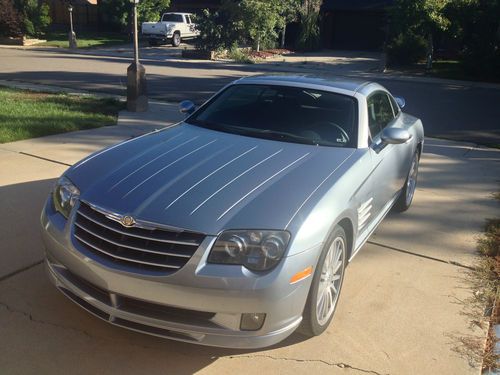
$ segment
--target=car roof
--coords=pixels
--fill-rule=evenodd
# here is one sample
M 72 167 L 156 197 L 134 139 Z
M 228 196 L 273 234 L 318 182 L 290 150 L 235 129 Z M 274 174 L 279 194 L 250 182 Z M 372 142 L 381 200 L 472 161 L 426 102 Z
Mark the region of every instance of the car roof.
M 171 14 L 186 15 L 191 15 L 194 13 L 178 12 L 166 12 L 163 14 Z
M 270 75 L 260 75 L 245 77 L 240 79 L 235 82 L 236 84 L 261 83 L 278 85 L 281 83 L 289 85 L 298 86 L 306 85 L 323 86 L 325 89 L 333 91 L 339 90 L 348 91 L 353 94 L 359 91 L 366 86 L 375 86 L 382 87 L 377 84 L 369 81 L 358 79 L 342 77 L 338 77 L 330 75 L 305 75 L 277 74 Z

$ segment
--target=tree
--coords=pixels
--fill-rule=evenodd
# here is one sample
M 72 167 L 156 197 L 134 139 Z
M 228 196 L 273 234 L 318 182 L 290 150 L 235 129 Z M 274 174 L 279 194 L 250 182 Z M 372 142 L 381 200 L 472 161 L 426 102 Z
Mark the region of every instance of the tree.
M 34 36 L 34 37 L 43 35 L 47 30 L 51 22 L 49 5 L 43 1 L 31 0 L 15 0 L 14 5 L 17 10 L 22 23 L 21 28 L 22 33 L 29 36 Z
M 397 40 L 411 40 L 415 42 L 423 38 L 427 41 L 427 63 L 429 69 L 432 65 L 433 53 L 434 34 L 448 29 L 451 23 L 445 14 L 444 10 L 452 0 L 396 0 L 391 12 L 391 36 L 389 46 L 399 46 Z M 388 53 L 397 52 L 399 51 L 391 51 L 389 48 Z M 401 48 L 407 48 L 402 43 Z M 417 42 L 416 46 L 420 45 Z
M 113 27 L 125 31 L 130 28 L 131 5 L 130 0 L 102 0 L 98 2 L 101 13 L 107 18 L 107 22 Z M 144 22 L 152 21 L 151 22 L 159 21 L 162 13 L 167 9 L 170 4 L 170 0 L 141 0 L 138 5 L 138 21 L 139 25 Z
M 301 0 L 284 0 L 282 1 L 277 1 L 278 12 L 279 16 L 277 24 L 278 29 L 281 30 L 281 40 L 280 44 L 281 48 L 284 48 L 285 43 L 286 29 L 286 25 L 297 20 L 299 12 L 301 5 Z
M 22 24 L 20 14 L 14 6 L 13 0 L 0 0 L 0 35 L 5 36 L 10 36 L 14 37 L 22 35 Z
M 306 50 L 314 50 L 319 49 L 320 45 L 319 15 L 319 12 L 322 1 L 320 0 L 304 0 L 300 12 L 300 31 L 297 46 L 299 49 Z
M 251 42 L 258 52 L 263 47 L 276 46 L 278 31 L 282 31 L 283 38 L 286 23 L 295 18 L 301 0 L 222 0 L 219 10 L 215 12 L 204 10 L 196 19 L 197 27 L 200 33 L 198 48 L 215 50 L 220 48 L 231 49 L 236 45 Z
M 275 42 L 278 36 L 276 30 L 280 23 L 280 15 L 276 0 L 242 0 L 239 4 L 241 10 L 242 20 L 246 30 L 250 38 L 254 43 L 257 51 L 260 51 L 260 47 L 263 42 L 267 47 Z
M 138 11 L 138 21 L 141 25 L 142 22 L 150 22 L 159 21 L 163 12 L 168 8 L 170 4 L 170 0 L 144 0 L 140 1 L 137 9 Z
M 445 13 L 449 19 L 454 19 L 448 30 L 449 35 L 456 44 L 461 46 L 460 53 L 463 65 L 468 72 L 476 76 L 489 79 L 493 78 L 500 79 L 500 0 L 455 0 L 446 7 Z

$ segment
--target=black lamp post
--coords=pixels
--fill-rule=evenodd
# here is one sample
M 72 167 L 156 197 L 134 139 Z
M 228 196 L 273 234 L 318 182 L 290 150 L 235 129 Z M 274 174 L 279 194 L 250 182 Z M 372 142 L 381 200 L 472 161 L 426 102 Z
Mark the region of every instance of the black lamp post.
M 138 31 L 137 22 L 137 5 L 140 0 L 130 0 L 133 5 L 133 15 L 134 59 L 132 63 L 127 69 L 127 109 L 132 112 L 142 112 L 148 109 L 147 87 L 146 83 L 145 68 L 139 61 Z
M 73 19 L 72 14 L 73 8 L 71 4 L 69 4 L 68 8 L 70 19 L 70 31 L 68 36 L 69 44 L 69 48 L 73 49 L 77 48 L 77 46 L 76 35 L 73 29 Z

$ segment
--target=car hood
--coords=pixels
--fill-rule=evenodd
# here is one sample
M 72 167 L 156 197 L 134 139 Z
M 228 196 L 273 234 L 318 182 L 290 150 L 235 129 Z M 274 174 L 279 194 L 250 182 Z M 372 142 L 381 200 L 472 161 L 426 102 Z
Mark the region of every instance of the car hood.
M 138 219 L 210 234 L 216 234 L 225 229 L 284 229 L 319 185 L 353 154 L 354 150 L 298 144 L 267 140 L 210 130 L 183 123 L 168 129 L 152 133 L 123 143 L 90 156 L 69 169 L 67 175 L 81 191 L 81 199 L 116 213 L 129 214 Z

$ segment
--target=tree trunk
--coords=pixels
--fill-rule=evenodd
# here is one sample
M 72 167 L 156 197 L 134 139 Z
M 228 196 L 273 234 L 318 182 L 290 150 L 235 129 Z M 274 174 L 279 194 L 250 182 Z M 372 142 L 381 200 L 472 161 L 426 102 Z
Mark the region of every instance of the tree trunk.
M 285 46 L 285 41 L 286 27 L 286 23 L 285 26 L 283 28 L 281 38 L 281 48 L 284 48 Z
M 258 38 L 257 41 L 257 52 L 260 52 L 260 38 Z
M 432 69 L 433 59 L 433 38 L 432 33 L 429 33 L 428 38 L 427 55 L 426 70 L 430 71 Z

